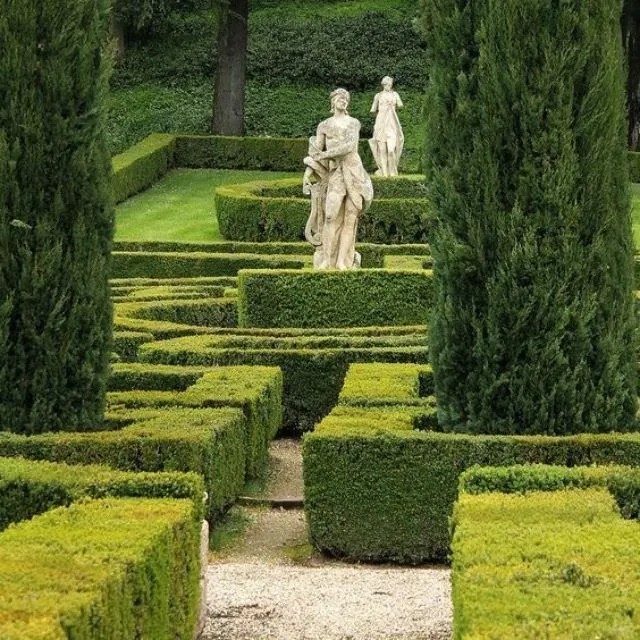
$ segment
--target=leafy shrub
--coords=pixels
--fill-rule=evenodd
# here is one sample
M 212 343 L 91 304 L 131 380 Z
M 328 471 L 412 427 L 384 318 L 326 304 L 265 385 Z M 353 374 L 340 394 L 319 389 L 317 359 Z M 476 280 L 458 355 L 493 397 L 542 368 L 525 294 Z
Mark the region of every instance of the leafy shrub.
M 0 267 L 0 424 L 23 433 L 34 433 L 45 426 L 51 430 L 83 430 L 102 419 L 104 408 L 104 389 L 111 349 L 112 311 L 108 290 L 109 256 L 113 230 L 113 210 L 110 181 L 111 165 L 105 139 L 105 99 L 110 60 L 103 52 L 108 43 L 108 0 L 83 0 L 61 3 L 56 0 L 3 4 L 0 30 Z
M 640 183 L 640 153 L 636 152 L 628 152 L 629 169 L 629 173 L 631 182 Z
M 112 278 L 182 278 L 208 276 L 236 275 L 239 269 L 248 268 L 302 268 L 311 259 L 298 256 L 277 256 L 267 255 L 204 253 L 125 252 L 112 252 L 111 274 Z
M 123 153 L 114 157 L 112 161 L 114 173 L 113 180 L 113 195 L 115 202 L 120 202 L 134 194 L 147 188 L 165 174 L 173 164 L 175 144 L 175 137 L 167 134 L 152 134 Z
M 261 11 L 252 6 L 249 23 L 248 78 L 259 85 L 331 86 L 344 85 L 353 90 L 369 88 L 385 75 L 392 74 L 402 86 L 421 89 L 425 85 L 424 56 L 425 44 L 412 28 L 413 7 L 408 3 L 389 12 L 388 5 L 378 5 L 371 10 L 365 5 L 358 11 L 334 13 L 311 6 L 292 6 L 288 2 L 286 7 Z M 174 87 L 177 78 L 195 84 L 214 77 L 217 51 L 213 36 L 217 29 L 215 11 L 196 11 L 169 14 L 165 11 L 159 15 L 163 24 L 151 37 L 131 40 L 125 61 L 116 68 L 112 84 L 117 88 L 152 82 Z M 137 10 L 136 17 L 129 12 L 123 16 L 130 25 L 138 21 L 148 3 L 128 3 Z
M 256 478 L 263 470 L 267 461 L 269 444 L 282 425 L 282 374 L 279 369 L 272 367 L 248 366 L 204 368 L 169 367 L 144 364 L 113 365 L 109 381 L 108 406 L 130 408 L 175 406 L 190 407 L 240 407 L 245 414 L 245 473 L 247 478 Z
M 298 240 L 302 237 L 310 209 L 309 200 L 301 197 L 301 184 L 299 178 L 279 181 L 261 182 L 222 186 L 216 190 L 216 211 L 221 232 L 224 237 L 231 240 L 248 241 Z M 390 180 L 373 178 L 376 196 L 369 210 L 358 221 L 358 237 L 362 243 L 424 243 L 432 236 L 436 221 L 429 203 L 424 196 L 420 178 L 413 176 Z M 405 197 L 409 193 L 414 197 Z M 300 195 L 294 198 L 296 192 Z
M 167 640 L 193 638 L 199 603 L 199 523 L 194 520 L 194 506 L 190 500 L 121 498 L 97 500 L 56 509 L 15 526 L 0 534 L 0 636 L 6 640 L 35 640 L 39 638 L 117 638 L 127 640 L 143 637 Z
M 31 459 L 78 464 L 103 464 L 125 471 L 192 471 L 203 475 L 209 499 L 209 516 L 212 520 L 238 495 L 244 483 L 245 457 L 245 417 L 240 409 L 195 409 L 166 408 L 140 411 L 120 411 L 113 419 L 112 430 L 81 433 L 46 433 L 30 436 L 0 432 L 0 456 L 20 456 Z M 103 427 L 109 428 L 108 422 Z
M 637 523 L 620 518 L 610 495 L 604 490 L 591 489 L 508 495 L 499 493 L 461 496 L 454 510 L 453 566 L 454 638 L 598 638 L 634 638 L 640 633 L 640 624 L 633 612 L 640 592 L 637 576 L 640 533 Z
M 202 478 L 195 473 L 159 472 L 154 473 L 117 471 L 107 467 L 95 465 L 71 465 L 42 461 L 26 460 L 22 458 L 0 458 L 0 530 L 5 529 L 9 524 L 27 520 L 54 507 L 66 505 L 84 497 L 99 498 L 108 497 L 189 498 L 194 502 L 195 519 L 202 519 L 204 488 Z
M 307 330 L 259 329 L 229 330 L 205 336 L 191 336 L 141 345 L 138 358 L 143 362 L 179 365 L 262 365 L 279 366 L 283 373 L 284 432 L 295 433 L 311 429 L 336 403 L 349 363 L 354 362 L 428 362 L 425 327 L 370 327 L 359 329 Z
M 237 326 L 237 304 L 235 299 L 221 297 L 210 299 L 174 299 L 155 301 L 129 302 L 116 304 L 116 313 L 120 317 L 125 317 L 185 325 L 193 325 L 201 327 L 232 327 Z
M 414 325 L 427 323 L 429 309 L 432 303 L 432 280 L 430 272 L 371 270 L 334 271 L 310 271 L 264 270 L 240 271 L 238 282 L 238 319 L 240 327 L 334 327 L 400 325 Z
M 374 406 L 409 405 L 433 404 L 433 373 L 430 365 L 414 364 L 355 363 L 350 365 L 339 397 L 339 404 L 343 405 L 367 407 Z
M 393 561 L 412 563 L 447 559 L 449 540 L 448 520 L 457 496 L 459 475 L 473 465 L 505 466 L 532 462 L 557 465 L 619 464 L 637 466 L 640 462 L 640 434 L 596 434 L 563 437 L 448 434 L 415 429 L 420 426 L 433 427 L 435 409 L 430 407 L 396 405 L 389 407 L 367 407 L 337 406 L 303 441 L 305 492 L 305 507 L 312 541 L 319 549 L 357 561 Z
M 115 331 L 113 337 L 113 346 L 114 350 L 118 355 L 121 360 L 131 362 L 136 360 L 137 351 L 140 345 L 154 340 L 154 335 L 148 332 L 132 331 Z
M 623 77 L 618 0 L 595 0 L 587 9 L 581 0 L 544 4 L 531 0 L 504 0 L 498 4 L 483 0 L 423 2 L 431 57 L 427 107 L 426 175 L 441 229 L 431 246 L 435 265 L 435 306 L 430 332 L 440 420 L 446 431 L 561 434 L 636 429 L 636 322 L 633 297 L 633 244 L 629 205 Z

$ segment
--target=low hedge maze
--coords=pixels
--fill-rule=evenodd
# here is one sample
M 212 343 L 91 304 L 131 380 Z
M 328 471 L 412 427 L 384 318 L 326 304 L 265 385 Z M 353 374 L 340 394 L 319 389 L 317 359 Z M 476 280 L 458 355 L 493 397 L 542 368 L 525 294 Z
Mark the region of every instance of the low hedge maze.
M 545 463 L 565 466 L 615 464 L 637 466 L 640 462 L 640 434 L 581 435 L 562 437 L 536 436 L 490 436 L 438 433 L 435 400 L 428 401 L 430 390 L 417 368 L 411 375 L 404 365 L 389 365 L 385 370 L 376 365 L 351 366 L 340 402 L 312 433 L 306 435 L 303 442 L 305 503 L 312 541 L 319 548 L 332 554 L 358 561 L 394 561 L 408 563 L 446 560 L 449 552 L 449 520 L 457 494 L 460 474 L 473 465 L 501 466 L 530 463 Z M 368 377 L 376 381 L 369 392 L 363 393 Z M 406 383 L 412 374 L 413 384 Z
M 635 603 L 640 595 L 640 584 L 637 579 L 640 544 L 639 512 L 640 472 L 636 469 L 621 467 L 575 467 L 520 466 L 505 468 L 473 468 L 461 476 L 461 494 L 455 506 L 452 523 L 454 638 L 499 637 L 634 638 L 640 633 L 640 622 L 635 614 Z

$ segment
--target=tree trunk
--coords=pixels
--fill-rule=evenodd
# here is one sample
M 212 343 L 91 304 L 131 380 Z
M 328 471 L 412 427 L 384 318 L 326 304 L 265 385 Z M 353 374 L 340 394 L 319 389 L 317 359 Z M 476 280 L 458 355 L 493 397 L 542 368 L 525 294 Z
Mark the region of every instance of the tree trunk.
M 120 19 L 113 15 L 111 25 L 111 33 L 115 46 L 116 60 L 120 62 L 124 61 L 126 52 L 125 30 L 124 25 Z
M 240 136 L 244 134 L 244 106 L 246 74 L 248 17 L 248 0 L 230 0 L 229 5 L 221 7 L 218 40 L 218 54 L 212 126 L 213 134 Z
M 628 145 L 631 150 L 638 150 L 640 143 L 640 8 L 637 4 L 637 0 L 625 0 L 622 21 L 623 39 L 626 53 L 628 70 L 627 87 L 628 122 Z

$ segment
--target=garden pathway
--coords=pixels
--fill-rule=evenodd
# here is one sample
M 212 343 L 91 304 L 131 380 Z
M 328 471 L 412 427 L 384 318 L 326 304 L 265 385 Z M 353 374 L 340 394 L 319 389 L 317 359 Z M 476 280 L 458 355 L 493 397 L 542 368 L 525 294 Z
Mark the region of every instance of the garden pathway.
M 236 508 L 242 518 L 250 520 L 246 530 L 229 548 L 212 556 L 208 572 L 208 616 L 202 640 L 347 640 L 444 640 L 450 638 L 452 613 L 449 569 L 441 566 L 408 567 L 348 564 L 327 558 L 314 551 L 308 543 L 304 514 L 302 508 L 286 509 L 251 505 Z M 299 440 L 277 440 L 271 445 L 268 483 L 264 497 L 283 499 L 302 499 L 302 462 Z

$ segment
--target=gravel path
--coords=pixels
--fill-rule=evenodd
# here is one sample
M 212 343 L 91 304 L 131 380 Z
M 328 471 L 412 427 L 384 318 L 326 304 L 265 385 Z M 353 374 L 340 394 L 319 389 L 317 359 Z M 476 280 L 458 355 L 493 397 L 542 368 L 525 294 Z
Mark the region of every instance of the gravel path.
M 239 541 L 209 565 L 207 595 L 209 612 L 201 640 L 383 640 L 446 640 L 450 638 L 452 610 L 450 588 L 450 573 L 447 567 L 412 567 L 350 565 L 304 550 L 309 547 L 304 511 L 243 507 L 253 522 Z M 271 444 L 269 474 L 266 494 L 270 497 L 299 497 L 302 493 L 302 464 L 299 441 L 279 440 Z M 300 556 L 289 552 L 293 549 L 302 549 Z
M 376 568 L 357 566 L 310 568 L 274 565 L 240 564 L 221 564 L 210 567 L 208 593 L 209 615 L 202 639 L 209 640 L 227 639 L 244 640 L 270 639 L 289 640 L 364 640 L 383 639 L 442 640 L 449 638 L 451 613 L 449 571 L 439 568 Z
M 272 498 L 301 498 L 303 494 L 303 479 L 301 445 L 300 440 L 290 439 L 278 439 L 271 443 L 269 451 L 269 465 L 267 489 L 267 495 Z

